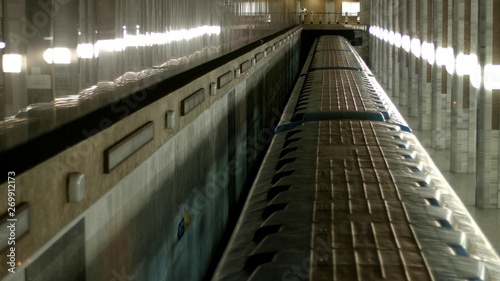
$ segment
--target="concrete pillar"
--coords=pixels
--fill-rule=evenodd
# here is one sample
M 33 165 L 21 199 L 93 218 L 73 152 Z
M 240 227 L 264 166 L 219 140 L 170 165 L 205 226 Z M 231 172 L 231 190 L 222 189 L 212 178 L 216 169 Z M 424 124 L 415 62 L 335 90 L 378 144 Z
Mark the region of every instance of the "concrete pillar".
M 384 55 L 386 59 L 385 77 L 385 83 L 384 87 L 388 95 L 391 95 L 392 91 L 392 83 L 393 77 L 392 73 L 393 63 L 393 55 L 392 55 L 394 47 L 388 42 L 386 42 L 385 45 L 386 50 Z M 392 10 L 393 6 L 392 4 L 393 0 L 388 0 L 385 5 L 386 15 L 386 23 L 385 27 L 389 32 L 394 30 L 392 22 L 393 22 L 393 14 Z
M 399 77 L 399 90 L 400 96 L 399 103 L 402 107 L 408 105 L 408 83 L 409 79 L 408 74 L 408 62 L 409 54 L 405 52 L 404 48 L 399 48 L 399 70 L 400 68 Z M 408 30 L 409 12 L 408 0 L 399 0 L 400 27 L 400 32 L 402 36 L 409 34 Z M 405 110 L 401 110 L 401 112 L 404 116 L 406 114 Z
M 371 0 L 362 0 L 360 1 L 361 11 L 361 24 L 366 26 L 371 26 L 371 13 L 370 8 L 371 4 Z M 371 40 L 372 42 L 371 34 L 368 34 L 370 33 L 366 31 L 362 33 L 363 46 L 362 44 L 363 50 L 363 54 L 361 54 L 367 65 L 370 65 L 370 60 Z M 334 24 L 335 22 L 335 15 L 333 12 L 330 16 L 331 23 Z
M 477 147 L 476 202 L 477 207 L 484 208 L 500 208 L 499 187 L 499 126 L 500 120 L 499 116 L 500 90 L 488 90 L 482 84 L 478 94 Z M 479 20 L 477 28 L 472 29 L 478 33 L 478 51 L 479 63 L 483 66 L 490 64 L 500 64 L 500 3 L 496 0 L 484 0 L 479 2 Z
M 464 90 L 469 92 L 468 102 L 469 106 L 467 109 L 468 119 L 468 127 L 469 131 L 468 138 L 468 173 L 476 173 L 477 143 L 477 105 L 479 90 L 474 84 L 473 80 L 476 77 L 470 76 L 468 85 L 464 85 Z M 466 10 L 469 9 L 469 13 L 466 18 L 466 23 L 470 23 L 468 27 L 469 32 L 468 37 L 469 42 L 467 46 L 469 54 L 478 54 L 478 32 L 477 28 L 478 24 L 478 1 L 470 0 L 466 0 Z
M 418 116 L 419 111 L 418 110 L 419 105 L 418 104 L 418 59 L 414 56 L 411 50 L 408 56 L 409 61 L 408 68 L 408 86 L 408 116 L 414 117 Z M 419 18 L 420 10 L 420 0 L 407 0 L 410 8 L 409 16 L 408 14 L 409 22 L 408 29 L 410 38 L 415 38 L 419 39 L 419 28 L 417 19 Z
M 374 52 L 372 58 L 372 70 L 374 74 L 374 75 L 378 76 L 379 70 L 380 60 L 376 58 L 378 57 L 379 53 L 380 40 L 376 37 L 377 33 L 373 38 L 374 46 Z M 378 6 L 379 8 L 380 2 L 378 1 L 372 1 L 372 7 L 373 26 L 381 27 L 380 26 L 380 19 L 381 17 L 379 13 L 380 12 Z
M 444 87 L 446 90 L 446 121 L 447 127 L 446 132 L 446 147 L 449 148 L 451 147 L 451 128 L 452 108 L 453 104 L 452 99 L 452 81 L 453 75 L 449 74 L 447 70 L 444 73 Z M 453 0 L 444 0 L 447 2 L 446 11 L 447 11 L 446 30 L 444 30 L 445 34 L 444 38 L 446 38 L 446 47 L 454 48 L 452 43 L 453 37 Z
M 467 169 L 466 162 L 467 157 L 466 152 L 468 133 L 464 126 L 463 113 L 463 77 L 457 75 L 455 70 L 451 78 L 452 109 L 451 122 L 451 153 L 450 157 L 451 161 L 450 168 L 452 172 L 456 172 L 465 173 Z M 454 50 L 455 56 L 460 53 L 463 53 L 463 44 L 464 36 L 463 32 L 464 28 L 464 12 L 465 0 L 451 0 L 452 2 L 453 19 L 452 26 L 452 45 Z
M 491 44 L 492 48 L 492 65 L 500 65 L 500 1 L 494 0 L 493 15 L 493 19 L 492 23 L 493 27 L 493 44 Z M 492 97 L 494 97 L 495 101 L 493 104 L 493 108 L 492 121 L 495 125 L 494 129 L 496 130 L 496 142 L 492 142 L 495 146 L 492 150 L 497 151 L 495 150 L 500 148 L 498 146 L 499 142 L 498 139 L 498 135 L 500 124 L 500 90 L 492 90 Z M 500 207 L 500 187 L 498 182 L 496 186 L 497 190 L 497 207 Z M 493 173 L 497 172 L 497 177 L 500 177 L 499 172 L 498 166 L 498 162 L 495 162 L 496 166 L 490 167 Z
M 418 62 L 419 73 L 418 78 L 418 130 L 431 130 L 432 108 L 432 86 L 431 82 L 432 76 L 432 66 L 428 63 L 426 59 L 420 58 Z M 433 17 L 432 8 L 433 10 L 432 0 L 419 0 L 420 2 L 419 36 L 422 43 L 426 42 L 427 43 L 432 42 L 433 37 L 432 34 L 432 21 Z
M 379 81 L 383 88 L 387 90 L 387 77 L 389 76 L 387 70 L 387 41 L 386 43 L 383 39 L 381 40 L 380 41 L 382 46 L 380 54 L 381 62 L 380 71 L 382 75 L 379 75 Z M 389 1 L 380 1 L 380 8 L 382 25 L 381 26 L 383 29 L 387 29 L 387 22 L 388 24 L 387 17 L 387 2 Z
M 380 69 L 379 67 L 381 75 L 379 75 L 378 79 L 381 85 L 387 90 L 387 75 L 388 77 L 387 66 L 388 63 L 387 58 L 387 41 L 386 43 L 383 39 L 378 41 L 382 42 L 381 43 L 380 57 L 379 58 L 381 62 Z M 388 1 L 378 1 L 380 2 L 380 6 L 381 18 L 380 16 L 381 22 L 381 27 L 384 29 L 388 29 L 387 4 Z
M 475 156 L 475 148 L 470 144 L 471 140 L 475 140 L 475 133 L 469 126 L 471 117 L 474 118 L 475 114 L 474 103 L 471 107 L 470 100 L 469 76 L 457 75 L 456 70 L 452 78 L 452 105 L 451 128 L 451 138 L 450 171 L 460 173 L 475 172 L 475 164 L 473 160 Z M 470 54 L 470 7 L 471 0 L 453 0 L 453 47 L 456 54 Z
M 382 51 L 382 42 L 383 41 L 378 38 L 377 39 L 377 44 L 376 63 L 377 67 L 376 68 L 377 78 L 381 79 L 379 78 L 384 74 L 381 72 L 383 63 L 383 59 L 381 59 Z M 382 1 L 376 1 L 376 6 L 377 16 L 376 20 L 377 22 L 377 26 L 383 28 L 383 21 L 382 23 L 383 18 L 383 14 Z
M 369 46 L 369 61 L 368 63 L 373 74 L 375 74 L 374 64 L 375 62 L 375 44 L 377 40 L 374 36 L 373 34 L 370 35 Z M 371 14 L 370 15 L 369 26 L 376 26 L 375 18 L 376 14 L 375 10 L 374 9 L 374 0 L 369 2 Z
M 392 63 L 392 72 L 391 76 L 393 77 L 392 81 L 391 90 L 392 88 L 391 94 L 392 100 L 394 104 L 399 104 L 400 94 L 399 90 L 399 86 L 400 60 L 400 49 L 393 46 L 391 51 Z M 393 14 L 392 23 L 392 30 L 396 33 L 401 33 L 400 26 L 399 4 L 400 0 L 392 0 L 392 16 Z
M 379 39 L 377 39 L 377 47 L 376 60 L 377 66 L 376 68 L 377 72 L 377 76 L 380 80 L 384 80 L 382 78 L 385 74 L 383 71 L 383 66 L 385 62 L 384 58 L 383 57 L 384 45 L 384 41 Z M 383 5 L 385 1 L 377 1 L 376 3 L 378 17 L 377 18 L 377 26 L 378 26 L 382 28 L 384 27 L 384 10 Z
M 371 37 L 370 59 L 370 63 L 371 69 L 373 73 L 376 77 L 379 77 L 380 71 L 380 67 L 382 63 L 382 60 L 380 60 L 380 53 L 381 43 L 379 39 L 375 36 Z M 379 6 L 381 1 L 371 1 L 371 26 L 376 26 L 381 27 L 381 18 Z
M 447 91 L 446 80 L 447 74 L 445 66 L 439 66 L 435 63 L 432 67 L 432 123 L 431 146 L 434 148 L 438 148 L 442 149 L 447 147 L 446 141 L 447 137 L 447 130 L 449 127 L 449 123 L 447 123 L 447 107 L 449 103 L 447 101 Z M 436 49 L 446 47 L 447 43 L 447 30 L 448 18 L 447 16 L 448 0 L 433 0 L 433 18 L 432 22 L 433 28 L 433 42 Z

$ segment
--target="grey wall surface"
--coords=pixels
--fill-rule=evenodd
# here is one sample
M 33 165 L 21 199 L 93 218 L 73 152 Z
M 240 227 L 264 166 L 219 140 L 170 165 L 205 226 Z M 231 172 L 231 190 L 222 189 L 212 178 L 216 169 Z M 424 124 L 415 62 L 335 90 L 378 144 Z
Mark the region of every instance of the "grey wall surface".
M 113 276 L 113 271 L 131 276 L 138 280 L 199 280 L 203 277 L 223 233 L 230 213 L 242 192 L 249 175 L 256 165 L 255 161 L 264 151 L 271 139 L 281 111 L 298 69 L 298 48 L 297 43 L 291 48 L 281 53 L 250 75 L 199 117 L 125 178 L 100 202 L 93 207 L 90 215 L 86 217 L 87 263 L 87 280 L 110 280 Z M 191 224 L 181 239 L 177 238 L 177 226 L 187 211 L 191 213 Z M 107 214 L 107 222 L 103 222 L 103 214 Z
M 79 228 L 78 237 L 84 232 L 84 252 L 78 251 L 78 259 L 84 258 L 86 271 L 74 280 L 201 280 L 210 264 L 231 216 L 235 216 L 236 204 L 241 198 L 247 184 L 251 184 L 251 177 L 273 136 L 273 132 L 299 69 L 300 35 L 289 39 L 262 63 L 243 74 L 231 88 L 176 134 L 162 145 L 150 156 L 124 177 L 82 214 L 60 231 L 52 241 L 44 245 L 25 268 L 21 267 L 18 274 L 7 276 L 6 280 L 22 280 L 26 277 L 34 277 L 41 270 L 39 264 L 45 264 L 44 275 L 45 280 L 55 280 L 66 262 L 72 265 L 65 252 L 52 250 L 76 225 L 83 226 Z M 179 224 L 188 211 L 190 215 L 190 225 L 179 240 L 178 235 Z M 57 269 L 45 260 L 49 251 L 52 259 L 57 260 Z M 64 272 L 65 276 L 71 276 L 71 267 L 67 267 L 69 272 Z M 95 188 L 88 184 L 87 189 Z

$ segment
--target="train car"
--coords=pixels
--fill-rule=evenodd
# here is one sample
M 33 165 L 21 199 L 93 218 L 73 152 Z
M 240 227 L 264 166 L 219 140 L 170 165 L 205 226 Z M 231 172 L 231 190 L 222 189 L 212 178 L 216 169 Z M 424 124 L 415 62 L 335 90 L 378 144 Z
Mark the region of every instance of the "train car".
M 286 130 L 291 126 L 298 124 L 304 120 L 318 120 L 322 118 L 328 118 L 333 115 L 339 118 L 363 118 L 367 120 L 377 120 L 399 125 L 403 130 L 411 132 L 410 128 L 388 96 L 373 76 L 366 65 L 356 52 L 342 36 L 323 36 L 315 41 L 301 72 L 284 112 L 278 131 Z
M 483 280 L 497 280 L 500 275 L 500 259 L 453 190 L 436 167 L 429 156 L 390 101 L 385 109 L 398 118 L 392 119 L 379 110 L 337 101 L 337 106 L 324 107 L 325 99 L 346 100 L 368 104 L 376 94 L 385 102 L 388 98 L 370 73 L 362 69 L 334 69 L 335 65 L 328 63 L 329 69 L 317 70 L 319 63 L 313 64 L 317 52 L 345 52 L 346 62 L 356 57 L 363 66 L 362 61 L 342 38 L 323 35 L 314 45 L 251 190 L 231 238 L 212 280 Z M 334 87 L 340 83 L 347 83 L 348 76 L 333 77 L 335 72 L 322 73 L 319 78 L 309 83 L 305 78 L 311 73 L 339 70 L 353 71 L 352 75 L 366 76 L 374 79 L 357 81 L 367 87 Z M 308 104 L 300 104 L 300 93 L 308 89 Z M 368 94 L 370 87 L 377 89 L 373 94 Z

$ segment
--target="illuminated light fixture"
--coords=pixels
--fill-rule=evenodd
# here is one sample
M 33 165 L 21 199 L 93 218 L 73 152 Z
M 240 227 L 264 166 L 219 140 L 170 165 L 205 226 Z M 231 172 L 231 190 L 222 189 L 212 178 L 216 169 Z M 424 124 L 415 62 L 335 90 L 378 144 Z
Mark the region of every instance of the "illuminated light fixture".
M 78 44 L 77 49 L 77 56 L 80 58 L 85 59 L 89 59 L 93 58 L 94 54 L 94 45 L 89 43 L 85 43 L 87 44 Z
M 56 48 L 50 48 L 45 51 L 43 55 L 44 60 L 49 64 L 70 64 L 71 61 L 70 52 L 68 48 L 64 48 L 58 47 Z
M 140 45 L 138 44 L 145 41 L 140 41 L 138 37 L 140 36 L 125 36 L 123 40 L 121 41 L 123 44 L 122 48 L 131 47 L 137 47 Z
M 452 60 L 448 63 L 446 64 L 446 68 L 447 72 L 451 75 L 453 75 L 455 70 L 455 60 L 453 57 Z
M 98 55 L 95 57 L 98 57 L 100 52 L 103 51 L 113 52 L 114 51 L 122 51 L 124 50 L 123 41 L 122 39 L 111 39 L 107 40 L 100 40 L 96 43 L 95 47 L 98 50 L 94 52 Z
M 395 39 L 395 33 L 392 31 L 391 30 L 388 34 L 388 42 L 392 45 L 394 45 Z
M 384 30 L 383 28 L 379 28 L 378 34 L 378 38 L 382 40 L 383 40 L 384 36 Z
M 389 41 L 389 31 L 385 29 L 383 31 L 383 40 L 387 42 Z
M 18 54 L 5 54 L 2 56 L 3 64 L 3 72 L 8 73 L 20 73 L 22 68 L 22 55 Z
M 431 65 L 433 65 L 435 61 L 435 51 L 433 45 L 431 50 L 430 48 L 428 51 L 427 58 L 427 62 Z
M 436 51 L 436 63 L 437 65 L 442 66 L 448 64 L 450 58 L 454 58 L 454 52 L 452 48 L 446 48 L 438 47 Z
M 500 65 L 493 65 L 489 64 L 485 66 L 484 71 L 484 84 L 486 89 L 491 90 L 496 90 L 500 89 Z
M 469 75 L 473 74 L 474 69 L 477 64 L 478 66 L 478 60 L 477 55 L 474 54 L 468 55 L 463 54 L 459 54 L 456 59 L 456 70 L 458 75 Z
M 472 68 L 470 76 L 470 82 L 473 87 L 477 89 L 479 89 L 481 85 L 482 79 L 482 75 L 481 66 L 478 64 L 477 64 L 472 67 Z
M 6 43 L 2 41 L 0 41 L 0 49 L 4 49 L 6 47 Z
M 434 44 L 432 43 L 424 42 L 422 45 L 422 51 L 421 49 L 422 54 L 422 58 L 427 60 L 429 64 L 433 65 L 435 61 L 435 53 Z
M 399 33 L 395 33 L 394 36 L 394 45 L 398 48 L 402 47 L 401 46 L 402 40 L 401 34 Z
M 428 51 L 427 53 L 428 44 L 427 42 L 423 42 L 421 46 L 421 58 L 426 59 L 427 59 L 427 57 Z
M 375 27 L 374 26 L 370 26 L 369 29 L 369 33 L 372 35 L 374 35 L 375 32 L 374 31 Z
M 407 52 L 410 52 L 411 48 L 411 41 L 409 36 L 408 35 L 404 35 L 403 37 L 402 35 L 402 45 L 403 49 Z
M 97 43 L 93 45 L 94 55 L 95 58 L 98 58 L 99 57 L 99 53 L 100 51 L 98 43 Z
M 53 62 L 53 50 L 52 48 L 48 48 L 43 54 L 43 57 L 45 61 L 49 64 L 52 64 Z
M 436 64 L 440 66 L 446 66 L 446 69 L 449 74 L 453 74 L 454 73 L 455 65 L 455 61 L 454 52 L 453 48 L 448 47 L 446 48 L 438 47 L 436 51 Z
M 421 44 L 419 39 L 415 38 L 411 40 L 411 50 L 414 55 L 418 58 L 421 56 Z

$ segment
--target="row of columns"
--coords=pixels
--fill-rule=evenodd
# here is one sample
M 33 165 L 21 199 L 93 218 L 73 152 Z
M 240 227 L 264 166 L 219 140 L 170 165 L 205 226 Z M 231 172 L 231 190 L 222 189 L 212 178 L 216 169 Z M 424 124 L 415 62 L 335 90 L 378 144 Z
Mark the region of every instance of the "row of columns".
M 500 91 L 485 88 L 484 83 L 476 82 L 479 77 L 483 80 L 485 65 L 500 65 L 500 0 L 363 0 L 370 5 L 370 25 L 400 35 L 404 44 L 400 47 L 386 39 L 371 36 L 370 45 L 370 63 L 373 72 L 396 104 L 401 105 L 405 115 L 418 119 L 418 129 L 432 131 L 430 140 L 422 140 L 433 148 L 448 149 L 450 156 L 450 171 L 457 173 L 477 173 L 476 203 L 479 208 L 500 208 L 499 181 L 500 170 L 499 163 Z M 454 64 L 442 65 L 422 57 L 423 43 L 430 43 L 434 52 L 439 48 L 452 48 L 455 60 L 462 55 L 477 55 L 481 74 L 463 75 L 454 70 Z M 466 68 L 475 66 L 467 64 Z

